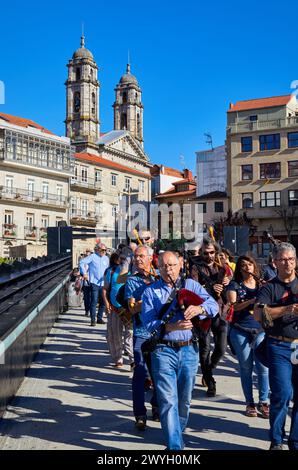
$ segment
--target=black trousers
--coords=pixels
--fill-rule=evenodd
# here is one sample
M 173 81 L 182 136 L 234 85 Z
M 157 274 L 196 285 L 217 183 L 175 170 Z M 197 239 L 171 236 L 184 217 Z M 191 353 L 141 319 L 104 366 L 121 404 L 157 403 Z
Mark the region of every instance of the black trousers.
M 212 319 L 210 329 L 206 331 L 199 330 L 199 345 L 200 363 L 203 376 L 208 386 L 208 383 L 212 377 L 212 370 L 216 367 L 220 360 L 224 355 L 226 350 L 227 344 L 227 337 L 228 325 L 226 321 L 221 318 L 219 314 Z M 214 347 L 213 352 L 211 349 L 212 333 L 213 335 L 214 343 Z

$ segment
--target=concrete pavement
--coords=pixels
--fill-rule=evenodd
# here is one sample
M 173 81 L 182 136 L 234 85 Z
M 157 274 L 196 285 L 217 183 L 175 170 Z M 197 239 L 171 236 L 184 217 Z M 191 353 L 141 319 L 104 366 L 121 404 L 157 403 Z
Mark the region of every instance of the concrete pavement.
M 121 370 L 113 368 L 107 348 L 105 336 L 106 325 L 89 326 L 90 322 L 81 309 L 71 309 L 68 313 L 61 315 L 44 344 L 11 405 L 0 422 L 0 450 L 31 449 L 49 450 L 56 449 L 74 450 L 79 449 L 114 450 L 118 449 L 161 450 L 165 448 L 159 423 L 148 420 L 148 429 L 142 432 L 135 429 L 131 400 L 131 374 L 128 362 Z M 245 450 L 268 449 L 268 420 L 257 418 L 249 418 L 244 415 L 245 407 L 235 360 L 231 355 L 227 354 L 216 373 L 218 396 L 212 399 L 206 397 L 206 389 L 200 385 L 201 377 L 197 376 L 197 384 L 194 391 L 189 424 L 185 434 L 186 450 L 196 449 L 229 450 Z M 257 401 L 257 389 L 254 397 Z

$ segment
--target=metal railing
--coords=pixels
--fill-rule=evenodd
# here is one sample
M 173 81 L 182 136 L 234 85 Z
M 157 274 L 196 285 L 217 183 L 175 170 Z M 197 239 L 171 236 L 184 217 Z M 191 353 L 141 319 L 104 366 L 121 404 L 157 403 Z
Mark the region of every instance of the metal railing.
M 252 131 L 264 130 L 273 129 L 277 129 L 293 127 L 298 127 L 298 116 L 293 116 L 295 117 L 290 117 L 281 119 L 269 120 L 246 121 L 242 121 L 236 120 L 236 122 L 229 125 L 227 127 L 228 132 L 233 133 L 238 133 Z
M 91 189 L 99 191 L 103 190 L 102 189 L 102 181 L 100 180 L 96 180 L 93 178 L 86 178 L 72 177 L 71 180 L 71 186 L 77 186 L 81 188 Z
M 32 191 L 28 189 L 15 188 L 11 187 L 0 187 L 0 198 L 3 199 L 25 202 L 40 204 L 45 205 L 53 205 L 63 207 L 67 207 L 67 200 L 66 196 L 46 193 L 36 191 Z

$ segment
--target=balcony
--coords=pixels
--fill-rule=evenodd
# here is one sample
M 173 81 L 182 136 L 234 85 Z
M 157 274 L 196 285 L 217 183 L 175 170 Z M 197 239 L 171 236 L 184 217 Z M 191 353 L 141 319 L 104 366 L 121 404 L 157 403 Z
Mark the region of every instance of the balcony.
M 95 194 L 98 192 L 102 191 L 102 181 L 96 181 L 95 179 L 91 178 L 82 178 L 72 177 L 71 182 L 71 190 L 76 191 L 83 192 L 91 194 Z
M 87 211 L 81 210 L 76 210 L 76 209 L 70 211 L 70 224 L 74 226 L 82 226 L 95 227 L 97 222 L 96 216 L 94 212 Z
M 12 239 L 16 238 L 17 234 L 17 226 L 14 224 L 10 224 L 6 223 L 2 225 L 2 234 L 3 238 Z
M 27 240 L 31 240 L 36 241 L 37 239 L 37 227 L 33 226 L 25 226 L 24 229 L 24 238 Z
M 240 121 L 236 120 L 236 122 L 231 124 L 227 126 L 227 133 L 241 133 L 259 131 L 263 130 L 276 129 L 289 128 L 294 127 L 298 128 L 298 116 L 290 117 L 282 119 L 269 120 L 247 121 Z
M 46 193 L 17 188 L 7 187 L 0 187 L 0 199 L 5 200 L 16 203 L 20 203 L 28 205 L 45 206 L 51 206 L 57 208 L 67 208 L 67 199 L 65 196 Z

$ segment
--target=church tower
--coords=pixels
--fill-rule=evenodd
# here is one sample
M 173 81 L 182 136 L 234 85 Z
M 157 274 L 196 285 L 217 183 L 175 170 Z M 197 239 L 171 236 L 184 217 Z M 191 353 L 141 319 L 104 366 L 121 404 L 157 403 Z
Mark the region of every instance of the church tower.
M 85 48 L 85 37 L 81 36 L 81 46 L 74 53 L 72 58 L 67 65 L 68 69 L 68 78 L 65 84 L 67 92 L 66 105 L 66 136 L 70 138 L 77 151 L 85 151 L 87 147 L 96 148 L 95 144 L 98 139 L 100 134 L 99 127 L 99 82 L 97 78 L 98 68 L 91 52 Z
M 143 106 L 141 102 L 141 89 L 138 84 L 136 77 L 130 73 L 130 65 L 128 62 L 126 73 L 121 78 L 115 89 L 116 95 L 116 99 L 113 105 L 114 109 L 114 130 L 128 130 L 131 134 L 139 143 L 143 148 Z

